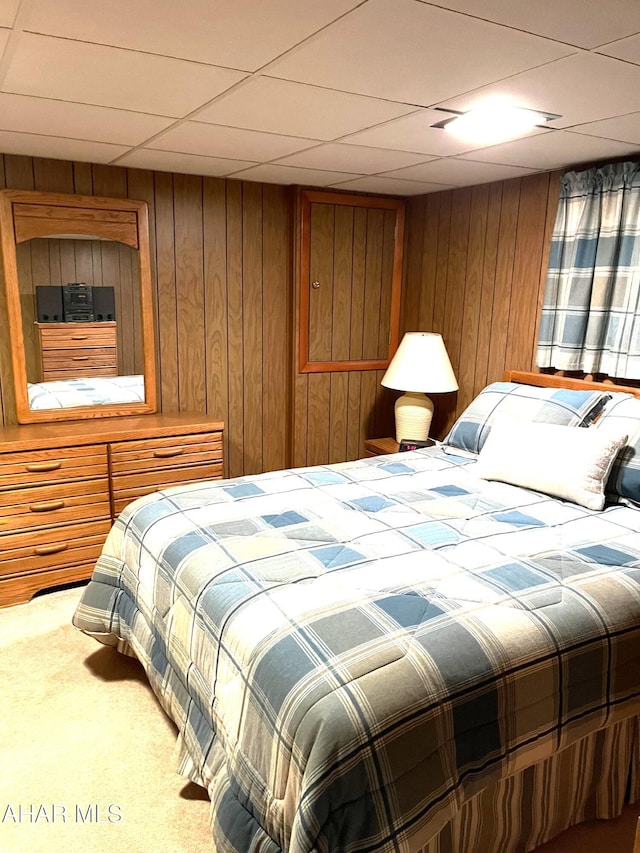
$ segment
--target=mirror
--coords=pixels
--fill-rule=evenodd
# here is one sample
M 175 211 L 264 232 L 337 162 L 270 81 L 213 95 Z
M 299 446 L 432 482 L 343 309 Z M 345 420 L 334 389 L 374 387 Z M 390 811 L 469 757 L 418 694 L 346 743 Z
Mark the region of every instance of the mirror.
M 7 190 L 0 192 L 0 232 L 15 391 L 17 420 L 22 423 L 156 412 L 155 346 L 154 342 L 147 203 L 131 200 Z

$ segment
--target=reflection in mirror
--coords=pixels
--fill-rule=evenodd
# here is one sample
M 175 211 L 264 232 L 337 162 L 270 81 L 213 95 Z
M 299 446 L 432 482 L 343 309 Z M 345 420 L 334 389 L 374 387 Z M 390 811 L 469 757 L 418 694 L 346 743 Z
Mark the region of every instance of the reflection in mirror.
M 82 406 L 144 402 L 144 358 L 137 251 L 132 247 L 110 240 L 71 236 L 30 239 L 16 246 L 18 278 L 28 391 L 28 408 L 35 411 Z

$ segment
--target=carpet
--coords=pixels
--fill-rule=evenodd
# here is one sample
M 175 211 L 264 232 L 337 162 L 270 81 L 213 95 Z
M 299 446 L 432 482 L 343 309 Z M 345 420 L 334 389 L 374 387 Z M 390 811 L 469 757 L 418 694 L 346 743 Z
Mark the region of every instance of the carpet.
M 175 773 L 174 747 L 177 733 L 152 694 L 140 665 L 75 630 L 70 619 L 82 589 L 76 588 L 37 596 L 30 604 L 0 610 L 0 853 L 64 853 L 75 850 L 81 853 L 213 853 L 207 793 Z

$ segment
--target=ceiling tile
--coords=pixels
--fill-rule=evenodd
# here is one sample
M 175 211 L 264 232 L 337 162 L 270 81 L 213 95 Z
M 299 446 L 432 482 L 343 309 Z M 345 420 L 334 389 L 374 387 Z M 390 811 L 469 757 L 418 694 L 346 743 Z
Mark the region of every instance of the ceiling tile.
M 126 151 L 128 147 L 97 142 L 0 130 L 0 150 L 4 153 L 97 163 L 108 163 Z
M 560 44 L 411 0 L 371 0 L 274 64 L 268 72 L 274 76 L 425 106 L 506 76 L 571 53 L 573 49 Z
M 482 88 L 474 92 L 442 102 L 439 106 L 465 111 L 494 98 L 508 101 L 518 106 L 555 114 L 560 114 L 561 118 L 550 122 L 551 126 L 562 128 L 586 122 L 640 110 L 640 67 L 599 55 L 583 53 L 568 57 Z
M 14 22 L 20 1 L 21 0 L 0 0 L 0 27 L 12 27 Z
M 424 155 L 405 152 L 336 143 L 329 143 L 282 159 L 280 162 L 289 165 L 321 169 L 349 171 L 361 174 L 372 174 L 424 162 L 428 157 Z
M 473 150 L 476 145 L 457 139 L 440 128 L 433 128 L 432 125 L 450 116 L 445 112 L 434 110 L 420 110 L 420 111 L 365 131 L 354 134 L 344 139 L 340 139 L 341 143 L 379 147 L 384 147 L 413 152 L 421 152 L 435 156 L 450 156 Z M 536 128 L 530 135 L 544 132 Z
M 591 48 L 636 32 L 640 29 L 640 6 L 636 0 L 607 0 L 603 2 L 590 2 L 586 11 L 585 0 L 534 0 L 437 0 L 430 0 L 434 5 L 465 13 L 514 28 L 585 48 Z
M 110 0 L 31 0 L 32 4 L 25 27 L 34 31 L 79 40 L 111 45 L 240 69 L 255 70 L 357 5 L 361 0 L 274 0 L 267 3 L 253 0 L 190 0 L 187 4 L 166 0 Z
M 327 186 L 334 182 L 351 179 L 358 176 L 353 174 L 300 168 L 274 164 L 266 164 L 256 166 L 234 174 L 233 177 L 244 180 L 258 181 L 270 183 L 302 185 Z
M 473 162 L 467 159 L 446 158 L 388 173 L 389 177 L 444 183 L 456 186 L 472 185 L 510 179 L 532 173 L 536 169 L 529 169 L 508 165 L 498 165 L 485 163 Z
M 138 145 L 170 124 L 172 119 L 115 109 L 25 96 L 0 93 L 0 129 L 79 139 L 93 140 L 130 146 Z
M 640 64 L 640 33 L 627 38 L 612 43 L 600 48 L 599 52 L 623 60 L 637 64 Z
M 0 29 L 0 57 L 5 48 L 9 38 L 11 31 L 8 29 Z
M 18 42 L 17 48 L 4 80 L 3 91 L 119 108 L 165 116 L 182 117 L 242 79 L 245 73 L 222 69 L 191 62 L 61 39 L 23 33 Z
M 451 189 L 452 187 L 442 184 L 406 180 L 377 176 L 369 176 L 334 184 L 335 188 L 364 192 L 370 192 L 383 194 L 412 196 Z
M 625 156 L 637 152 L 637 147 L 632 144 L 598 138 L 570 131 L 553 131 L 536 137 L 518 140 L 476 151 L 462 156 L 462 160 L 467 158 L 477 161 L 516 165 L 537 169 L 552 169 L 570 166 L 581 163 Z
M 212 155 L 235 159 L 242 159 L 263 162 L 282 157 L 310 146 L 316 145 L 318 141 L 313 139 L 305 139 L 196 122 L 186 122 L 167 131 L 151 143 L 147 147 L 168 151 L 180 151 L 193 154 Z
M 118 160 L 117 165 L 129 167 L 188 174 L 194 174 L 206 176 L 224 176 L 235 170 L 252 165 L 253 163 L 227 159 L 145 149 L 140 149 L 126 155 Z
M 413 107 L 388 101 L 340 92 L 268 77 L 256 77 L 224 96 L 198 114 L 198 121 L 210 122 L 257 130 L 330 140 L 413 111 Z
M 640 112 L 630 113 L 630 114 L 576 126 L 571 129 L 577 133 L 591 135 L 619 141 L 634 143 L 640 147 Z

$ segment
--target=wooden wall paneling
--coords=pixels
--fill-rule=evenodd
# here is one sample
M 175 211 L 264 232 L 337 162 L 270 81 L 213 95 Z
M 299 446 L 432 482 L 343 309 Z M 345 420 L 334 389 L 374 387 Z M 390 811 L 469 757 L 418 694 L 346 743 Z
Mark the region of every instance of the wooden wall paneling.
M 356 208 L 354 212 L 353 251 L 351 297 L 351 324 L 350 347 L 350 359 L 363 359 L 363 338 L 366 271 L 367 229 L 367 212 L 365 208 Z
M 354 208 L 340 205 L 335 207 L 334 235 L 333 240 L 333 288 L 331 308 L 331 324 L 332 332 L 331 349 L 329 355 L 330 360 L 348 360 L 351 329 L 351 297 L 353 262 L 353 252 Z
M 361 375 L 360 427 L 359 435 L 360 439 L 358 452 L 357 456 L 361 457 L 364 452 L 364 441 L 374 435 L 375 427 L 375 417 L 376 399 L 378 387 L 377 378 L 377 371 L 363 371 Z
M 288 438 L 292 401 L 289 362 L 292 349 L 292 245 L 291 240 L 293 217 L 292 198 L 289 188 L 265 183 L 263 187 L 263 436 L 263 470 L 277 470 L 290 466 L 290 448 Z
M 177 322 L 178 344 L 178 382 L 180 411 L 204 412 L 206 408 L 205 387 L 203 236 L 202 227 L 202 179 L 192 175 L 175 175 L 174 182 Z
M 494 183 L 489 186 L 488 206 L 484 248 L 482 291 L 479 313 L 478 328 L 478 339 L 476 353 L 476 365 L 473 392 L 474 397 L 489 383 L 488 375 L 489 346 L 492 333 L 492 317 L 494 306 L 494 297 L 501 204 L 502 204 L 503 183 Z
M 445 326 L 447 295 L 447 274 L 449 263 L 449 243 L 451 227 L 452 191 L 447 191 L 441 194 L 440 206 L 438 219 L 437 244 L 436 276 L 433 309 L 433 331 L 444 334 Z
M 506 363 L 511 369 L 531 370 L 536 324 L 536 313 L 542 256 L 549 189 L 549 173 L 541 173 L 521 178 L 521 196 L 527 197 L 527 204 L 522 206 L 519 213 L 514 262 L 514 271 L 510 309 L 506 356 Z
M 78 240 L 72 241 L 73 246 L 75 270 L 75 277 L 74 281 L 83 281 L 94 285 L 96 284 L 94 275 L 93 260 L 92 241 Z
M 159 319 L 157 341 L 160 370 L 159 404 L 162 411 L 177 411 L 179 407 L 178 384 L 177 310 L 176 303 L 174 211 L 173 204 L 173 178 L 172 174 L 157 172 L 154 177 L 156 205 L 155 218 L 156 262 L 158 310 Z
M 369 209 L 367 213 L 366 260 L 363 324 L 363 358 L 367 359 L 386 358 L 388 350 L 388 343 L 381 355 L 378 351 L 382 281 L 382 251 L 384 231 L 384 212 L 379 209 Z
M 127 169 L 120 167 L 108 166 L 100 164 L 95 164 L 92 169 L 93 177 L 93 194 L 99 196 L 114 198 L 126 198 L 128 194 L 127 191 Z
M 438 252 L 438 228 L 440 205 L 443 193 L 433 193 L 426 196 L 424 214 L 424 234 L 422 244 L 421 273 L 420 281 L 421 295 L 418 314 L 417 330 L 432 331 L 442 331 L 434 328 L 434 317 L 435 287 Z
M 84 195 L 94 195 L 93 186 L 93 174 L 92 165 L 88 163 L 73 162 L 73 179 L 74 193 Z
M 447 291 L 446 295 L 443 337 L 452 365 L 454 372 L 458 377 L 461 365 L 462 326 L 464 321 L 465 305 L 465 285 L 471 205 L 471 189 L 465 188 L 452 191 L 451 223 L 449 261 L 446 282 Z M 452 425 L 456 415 L 451 400 L 446 400 L 447 410 L 443 411 L 444 406 L 440 407 L 441 416 L 445 416 L 444 430 L 447 430 Z
M 386 357 L 389 351 L 391 322 L 391 286 L 393 279 L 393 270 L 395 239 L 395 211 L 385 210 L 383 214 L 381 257 L 381 287 L 378 330 L 377 353 L 380 358 Z
M 347 410 L 346 414 L 347 420 L 347 460 L 353 460 L 361 457 L 362 451 L 360 424 L 362 372 L 349 372 L 348 378 L 347 399 Z
M 494 306 L 492 316 L 487 377 L 488 383 L 499 380 L 506 365 L 506 348 L 508 324 L 512 292 L 513 266 L 520 199 L 520 178 L 504 182 L 501 207 L 500 228 L 497 251 L 496 270 L 494 293 Z
M 205 281 L 204 293 L 205 299 L 205 349 L 207 361 L 206 382 L 207 413 L 227 423 L 228 418 L 228 365 L 229 355 L 227 325 L 228 304 L 227 289 L 227 250 L 226 183 L 224 179 L 206 177 L 203 184 L 204 271 Z M 228 432 L 224 432 L 224 449 L 225 471 L 228 464 Z
M 243 295 L 242 242 L 243 238 L 242 221 L 242 192 L 244 184 L 230 180 L 227 184 L 227 269 L 228 291 L 228 339 L 229 353 L 228 376 L 228 390 L 229 396 L 227 429 L 228 433 L 229 467 L 229 477 L 239 476 L 243 473 L 244 455 L 244 433 L 243 354 Z
M 409 198 L 407 205 L 407 226 L 405 236 L 404 256 L 405 260 L 404 267 L 401 316 L 401 334 L 407 331 L 418 331 L 417 322 L 420 311 L 421 298 L 423 289 L 422 284 L 423 248 L 425 224 L 425 209 L 427 196 Z
M 258 473 L 262 470 L 263 456 L 262 448 L 263 434 L 263 329 L 262 259 L 263 235 L 262 185 L 248 182 L 243 185 L 243 382 L 244 408 L 244 474 Z
M 473 400 L 476 366 L 476 356 L 478 345 L 478 335 L 486 233 L 489 191 L 486 184 L 472 188 L 464 294 L 464 309 L 457 379 L 460 388 L 457 401 L 457 411 L 461 411 Z
M 33 159 L 34 187 L 37 191 L 46 192 L 74 193 L 73 162 L 37 157 Z
M 330 361 L 332 344 L 333 292 L 334 294 L 333 269 L 335 223 L 335 207 L 331 204 L 312 203 L 310 221 L 309 277 L 310 284 L 309 295 L 309 319 L 308 342 L 309 361 Z M 318 284 L 317 288 L 312 287 L 314 282 Z
M 330 404 L 328 408 L 329 422 L 329 439 L 328 462 L 341 462 L 347 459 L 348 398 L 348 372 L 335 372 L 330 375 Z
M 330 420 L 329 413 L 330 407 L 331 373 L 309 374 L 308 381 L 307 456 L 306 465 L 312 465 L 327 464 L 329 457 L 329 446 Z

